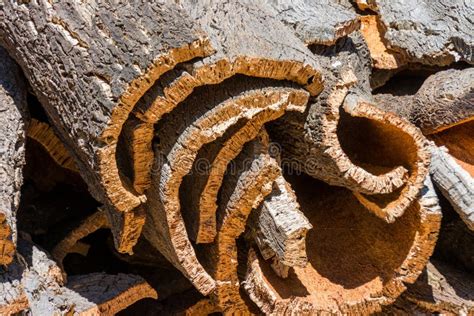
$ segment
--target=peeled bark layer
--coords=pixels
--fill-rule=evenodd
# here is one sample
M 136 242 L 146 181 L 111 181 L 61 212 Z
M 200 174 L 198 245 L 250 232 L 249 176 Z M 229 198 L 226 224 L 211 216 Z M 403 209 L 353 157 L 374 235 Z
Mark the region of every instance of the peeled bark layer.
M 52 315 L 59 314 L 82 315 L 113 315 L 139 300 L 145 298 L 157 298 L 156 292 L 139 276 L 123 274 L 111 275 L 100 273 L 73 276 L 69 278 L 67 282 L 62 274 L 61 270 L 45 251 L 29 241 L 21 239 L 18 245 L 18 260 L 14 262 L 8 271 L 2 275 L 0 286 L 4 291 L 0 303 L 0 312 L 8 315 L 26 310 L 30 311 L 34 315 Z
M 357 1 L 359 8 L 364 9 L 368 8 L 377 12 L 386 29 L 384 38 L 390 48 L 402 54 L 405 63 L 416 62 L 431 65 L 448 65 L 456 61 L 464 61 L 471 64 L 474 62 L 472 53 L 474 42 L 474 37 L 472 33 L 472 21 L 470 17 L 472 13 L 472 6 L 466 1 L 458 0 L 447 3 L 440 2 L 375 0 L 376 1 Z
M 0 13 L 1 39 L 3 45 L 21 66 L 40 101 L 44 106 L 49 118 L 72 151 L 75 160 L 94 196 L 102 202 L 108 204 L 109 216 L 113 218 L 113 229 L 117 249 L 129 253 L 140 233 L 136 226 L 144 217 L 133 213 L 145 198 L 137 194 L 121 179 L 115 156 L 118 137 L 125 121 L 136 102 L 161 74 L 172 68 L 178 63 L 212 53 L 209 44 L 194 23 L 175 6 L 161 3 L 150 3 L 145 1 L 114 3 L 105 0 L 92 3 L 87 6 L 71 1 L 52 3 L 47 1 L 31 2 L 9 2 L 4 4 Z
M 406 289 L 405 284 L 414 282 L 425 266 L 433 250 L 440 224 L 441 213 L 436 196 L 429 180 L 425 183 L 421 199 L 413 204 L 395 223 L 388 224 L 368 213 L 347 189 L 327 186 L 308 177 L 299 176 L 290 180 L 296 192 L 303 211 L 310 221 L 314 228 L 307 236 L 307 246 L 309 263 L 305 268 L 294 267 L 289 273 L 288 278 L 282 279 L 273 272 L 269 263 L 251 250 L 249 254 L 244 289 L 255 304 L 266 314 L 288 315 L 292 314 L 337 313 L 365 314 L 380 310 L 381 306 L 390 304 Z
M 432 313 L 436 313 L 458 315 L 470 315 L 474 313 L 474 276 L 461 270 L 457 270 L 451 266 L 435 260 L 431 260 L 426 267 L 424 272 L 414 284 L 409 286 L 407 292 L 403 295 L 406 300 L 415 304 L 422 309 Z
M 27 132 L 27 136 L 42 145 L 49 154 L 52 159 L 60 166 L 64 168 L 68 169 L 74 172 L 78 172 L 77 167 L 73 159 L 70 154 L 61 141 L 56 135 L 52 129 L 47 123 L 41 122 L 35 119 L 31 119 Z
M 353 9 L 335 1 L 312 1 L 306 0 L 290 1 L 272 0 L 264 2 L 273 10 L 272 13 L 285 24 L 292 28 L 297 36 L 307 45 L 317 44 L 328 45 L 333 45 L 336 40 L 349 34 L 359 28 L 359 22 Z
M 12 262 L 15 253 L 17 234 L 16 212 L 19 205 L 20 193 L 20 189 L 23 182 L 22 173 L 22 169 L 25 163 L 25 142 L 28 120 L 26 100 L 26 86 L 19 68 L 16 64 L 8 55 L 4 49 L 0 47 L 0 165 L 0 265 L 6 265 Z
M 291 166 L 332 185 L 343 186 L 352 190 L 362 204 L 377 215 L 389 222 L 394 222 L 417 197 L 423 185 L 423 180 L 428 172 L 429 152 L 424 137 L 413 125 L 391 113 L 379 110 L 356 91 L 348 95 L 350 88 L 358 82 L 351 70 L 341 71 L 341 79 L 332 81 L 333 86 L 323 93 L 318 102 L 310 106 L 310 110 L 306 117 L 285 118 L 271 129 L 275 138 L 283 147 L 283 158 L 292 162 Z

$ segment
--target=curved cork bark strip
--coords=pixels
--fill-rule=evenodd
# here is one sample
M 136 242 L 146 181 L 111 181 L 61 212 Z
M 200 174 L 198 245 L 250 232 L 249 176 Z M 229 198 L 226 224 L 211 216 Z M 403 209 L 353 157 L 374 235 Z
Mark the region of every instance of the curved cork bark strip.
M 473 48 L 474 44 L 474 37 L 472 33 L 472 21 L 470 17 L 472 13 L 472 7 L 468 2 L 460 0 L 452 1 L 448 4 L 440 2 L 375 0 L 370 3 L 376 6 L 381 19 L 387 30 L 384 36 L 391 48 L 395 49 L 405 55 L 410 62 L 418 62 L 426 64 L 444 66 L 460 60 L 473 64 L 474 60 Z
M 183 179 L 191 170 L 199 150 L 205 145 L 214 141 L 223 135 L 230 128 L 236 125 L 240 120 L 253 120 L 258 114 L 272 113 L 291 101 L 296 90 L 289 88 L 264 88 L 269 84 L 264 80 L 250 80 L 240 81 L 236 78 L 217 87 L 206 86 L 201 88 L 158 124 L 155 136 L 161 141 L 155 147 L 155 163 L 153 169 L 153 176 L 152 187 L 147 190 L 148 200 L 146 204 L 147 219 L 144 229 L 144 236 L 180 270 L 184 273 L 203 294 L 208 294 L 214 288 L 214 281 L 204 270 L 195 256 L 193 248 L 189 240 L 181 213 L 179 190 Z
M 27 132 L 27 136 L 41 144 L 57 164 L 62 167 L 70 170 L 74 172 L 79 172 L 74 161 L 67 150 L 51 128 L 47 123 L 41 122 L 35 119 L 31 119 Z
M 374 147 L 378 147 L 383 153 L 379 156 L 379 152 L 361 153 L 359 158 L 373 164 L 379 161 L 390 164 L 401 163 L 409 172 L 403 187 L 396 191 L 385 195 L 381 194 L 367 195 L 357 191 L 353 192 L 357 199 L 368 209 L 376 215 L 390 223 L 402 215 L 405 211 L 418 197 L 423 186 L 423 182 L 429 172 L 430 156 L 429 146 L 425 138 L 417 128 L 405 120 L 391 113 L 381 111 L 372 104 L 361 102 L 356 98 L 355 100 L 350 97 L 345 102 L 343 109 L 354 118 L 365 118 L 370 119 L 373 129 L 365 133 L 356 145 L 346 143 L 345 150 L 355 152 L 364 144 L 364 138 L 366 144 L 374 141 Z M 349 125 L 342 133 L 355 133 Z M 349 139 L 346 134 L 339 136 L 341 140 Z M 364 130 L 362 123 L 360 131 Z
M 96 199 L 108 205 L 116 245 L 119 251 L 130 252 L 140 233 L 138 229 L 131 229 L 125 225 L 137 226 L 134 221 L 139 223 L 144 218 L 131 212 L 144 201 L 144 197 L 134 193 L 132 188 L 122 181 L 116 162 L 116 146 L 122 126 L 137 101 L 161 75 L 179 63 L 210 54 L 213 50 L 193 21 L 174 5 L 146 1 L 128 2 L 98 1 L 85 6 L 74 1 L 55 3 L 42 0 L 34 3 L 10 2 L 4 4 L 0 13 L 0 36 L 2 44 L 19 63 L 51 120 L 72 152 L 78 166 Z
M 211 298 L 224 314 L 249 313 L 248 308 L 239 291 L 240 284 L 238 276 L 237 239 L 245 230 L 247 219 L 252 209 L 257 207 L 272 190 L 273 183 L 277 178 L 280 171 L 276 161 L 268 153 L 268 136 L 263 132 L 257 139 L 247 144 L 241 154 L 234 161 L 235 171 L 228 175 L 223 185 L 218 215 L 219 219 L 218 231 L 215 242 L 203 250 L 202 257 L 207 259 L 206 262 L 211 274 L 216 281 L 216 289 Z
M 21 285 L 21 279 L 23 271 L 23 266 L 18 259 L 14 259 L 8 266 L 8 270 L 0 274 L 0 293 L 3 293 L 0 296 L 0 315 L 13 315 L 27 309 L 28 307 L 28 301 L 25 295 Z
M 452 315 L 470 315 L 474 314 L 474 276 L 461 270 L 457 270 L 450 266 L 438 261 L 432 259 L 426 267 L 424 272 L 414 284 L 409 286 L 407 291 L 403 296 L 406 300 L 415 304 L 422 309 L 428 311 L 432 314 L 436 313 Z
M 317 44 L 328 45 L 333 45 L 337 39 L 346 36 L 359 28 L 359 22 L 356 14 L 352 7 L 346 7 L 339 3 L 331 1 L 312 1 L 304 0 L 290 1 L 273 0 L 264 2 L 274 11 L 269 11 L 286 25 L 294 30 L 295 34 L 307 45 Z
M 16 214 L 19 204 L 21 186 L 23 182 L 22 169 L 25 163 L 25 139 L 28 120 L 26 97 L 27 91 L 20 69 L 3 48 L 0 47 L 0 150 L 0 265 L 6 265 L 11 263 L 15 253 L 17 234 Z
M 67 254 L 71 253 L 74 249 L 74 247 L 80 239 L 81 239 L 102 228 L 110 228 L 105 211 L 100 210 L 95 213 L 91 215 L 84 220 L 75 228 L 71 231 L 55 246 L 51 252 L 52 257 L 57 261 L 62 268 L 62 263 Z
M 187 194 L 188 201 L 185 202 L 192 208 L 186 212 L 191 219 L 190 231 L 197 243 L 209 243 L 214 240 L 216 233 L 216 212 L 218 205 L 217 199 L 228 164 L 238 155 L 246 143 L 255 138 L 264 124 L 280 117 L 288 110 L 303 112 L 306 106 L 308 99 L 308 94 L 303 91 L 294 90 L 289 97 L 288 101 L 278 104 L 281 106 L 274 110 L 270 107 L 268 111 L 260 113 L 230 136 L 215 153 L 211 151 L 199 156 L 199 160 L 206 159 L 210 164 L 208 172 L 205 175 L 198 171 L 192 175 L 188 182 L 193 187 Z
M 272 192 L 264 201 L 256 211 L 249 222 L 249 227 L 262 256 L 266 260 L 275 257 L 275 264 L 281 268 L 284 276 L 286 268 L 295 266 L 304 267 L 308 262 L 306 250 L 306 237 L 307 233 L 312 227 L 308 220 L 301 211 L 297 198 L 290 185 L 281 174 L 275 180 Z
M 421 199 L 415 203 L 393 224 L 384 223 L 364 210 L 350 192 L 343 188 L 331 187 L 308 177 L 294 177 L 291 182 L 304 212 L 314 227 L 307 237 L 309 264 L 304 268 L 294 267 L 286 279 L 279 278 L 272 270 L 268 262 L 250 250 L 246 279 L 243 285 L 244 289 L 265 314 L 285 315 L 322 313 L 367 314 L 380 310 L 382 305 L 391 304 L 405 289 L 405 284 L 414 282 L 425 266 L 433 250 L 440 225 L 441 212 L 436 195 L 428 178 Z
M 278 124 L 271 125 L 271 130 L 274 140 L 281 144 L 283 149 L 282 153 L 285 160 L 291 162 L 291 166 L 332 185 L 343 186 L 354 191 L 359 200 L 378 216 L 390 222 L 402 215 L 404 211 L 417 196 L 422 186 L 423 179 L 428 174 L 429 153 L 424 137 L 415 127 L 393 114 L 379 110 L 364 99 L 356 90 L 348 96 L 349 88 L 357 82 L 351 70 L 341 73 L 341 80 L 332 79 L 334 86 L 324 91 L 317 102 L 311 105 L 306 117 L 283 118 Z

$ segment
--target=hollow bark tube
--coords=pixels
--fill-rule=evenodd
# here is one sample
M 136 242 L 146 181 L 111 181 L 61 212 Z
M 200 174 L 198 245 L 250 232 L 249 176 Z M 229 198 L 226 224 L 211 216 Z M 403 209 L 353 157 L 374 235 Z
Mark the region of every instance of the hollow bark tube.
M 16 212 L 19 205 L 20 193 L 21 186 L 23 182 L 22 169 L 25 163 L 25 142 L 27 125 L 29 120 L 26 99 L 26 86 L 19 68 L 16 64 L 8 55 L 4 49 L 0 47 L 0 154 L 0 265 L 6 265 L 11 263 L 15 253 L 17 234 Z
M 307 176 L 300 176 L 290 179 L 298 197 L 303 211 L 309 219 L 314 228 L 307 236 L 307 245 L 309 264 L 303 268 L 294 267 L 287 279 L 282 279 L 273 272 L 269 263 L 251 250 L 248 258 L 247 273 L 243 286 L 251 299 L 267 314 L 288 315 L 302 313 L 345 313 L 349 314 L 370 313 L 380 310 L 380 306 L 392 303 L 405 289 L 405 284 L 414 282 L 425 266 L 433 250 L 440 224 L 441 214 L 436 195 L 429 180 L 425 184 L 421 199 L 415 203 L 394 223 L 388 224 L 373 216 L 364 209 L 347 189 L 328 186 Z
M 133 216 L 133 211 L 145 199 L 133 191 L 120 177 L 115 158 L 117 140 L 123 125 L 135 103 L 162 74 L 178 63 L 212 53 L 209 44 L 194 23 L 175 6 L 144 1 L 123 2 L 119 3 L 104 0 L 85 5 L 72 1 L 53 3 L 48 1 L 28 2 L 8 2 L 3 4 L 0 14 L 1 43 L 19 63 L 52 122 L 59 132 L 60 137 L 72 151 L 75 159 L 92 193 L 99 201 L 108 204 L 109 216 L 115 218 L 112 222 L 116 246 L 120 251 L 130 252 L 140 230 L 128 228 L 134 226 L 133 221 L 141 220 L 142 216 Z

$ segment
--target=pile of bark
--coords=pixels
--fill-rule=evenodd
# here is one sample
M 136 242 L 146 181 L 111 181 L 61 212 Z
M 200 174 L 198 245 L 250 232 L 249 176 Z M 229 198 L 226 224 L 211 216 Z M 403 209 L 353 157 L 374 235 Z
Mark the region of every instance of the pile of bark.
M 277 315 L 348 314 L 474 313 L 474 90 L 472 5 L 467 1 L 442 2 L 377 0 L 297 1 L 268 0 L 64 1 L 9 1 L 0 4 L 0 315 L 24 312 L 38 315 L 189 314 L 273 314 Z

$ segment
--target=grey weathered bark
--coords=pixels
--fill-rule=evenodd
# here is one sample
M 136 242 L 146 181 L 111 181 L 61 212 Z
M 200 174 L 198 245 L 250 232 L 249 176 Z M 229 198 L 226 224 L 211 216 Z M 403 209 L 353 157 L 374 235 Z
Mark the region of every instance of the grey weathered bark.
M 407 292 L 403 295 L 405 299 L 417 305 L 422 309 L 432 313 L 459 315 L 472 315 L 474 312 L 474 275 L 465 271 L 458 270 L 451 266 L 441 262 L 432 259 L 427 265 L 424 272 L 414 284 L 408 286 Z
M 383 109 L 388 111 L 392 111 L 406 118 L 421 129 L 424 135 L 434 134 L 461 124 L 465 124 L 474 119 L 474 68 L 468 68 L 463 70 L 452 69 L 439 72 L 427 78 L 415 95 L 395 96 L 388 94 L 380 94 L 375 96 L 378 106 Z
M 399 96 L 388 94 L 379 94 L 375 96 L 377 106 L 384 110 L 393 112 L 409 120 L 421 128 L 422 132 L 437 144 L 431 145 L 432 159 L 430 170 L 433 180 L 461 217 L 470 228 L 474 230 L 474 182 L 473 178 L 474 170 L 474 160 L 471 149 L 474 143 L 474 109 L 473 88 L 474 72 L 472 68 L 461 70 L 452 70 L 442 71 L 429 77 L 414 95 Z
M 20 200 L 20 189 L 23 182 L 22 169 L 25 162 L 25 142 L 28 119 L 26 97 L 27 92 L 24 78 L 22 76 L 19 68 L 16 64 L 8 55 L 4 49 L 0 47 L 0 166 L 0 265 L 5 265 L 11 263 L 13 259 L 16 247 L 17 233 L 16 213 Z
M 59 132 L 61 138 L 71 150 L 78 165 L 93 194 L 100 202 L 107 203 L 117 248 L 129 253 L 139 235 L 143 216 L 137 208 L 144 201 L 144 197 L 134 192 L 121 175 L 116 163 L 116 145 L 122 126 L 136 102 L 161 74 L 172 68 L 178 63 L 211 53 L 211 48 L 196 25 L 176 7 L 157 2 L 137 1 L 116 3 L 104 0 L 85 5 L 72 1 L 50 3 L 46 0 L 35 2 L 4 2 L 0 14 L 0 41 L 23 69 L 38 98 L 43 105 L 51 121 Z
M 447 152 L 446 148 L 433 145 L 431 149 L 432 155 L 432 161 L 430 167 L 430 171 L 433 181 L 444 195 L 467 226 L 472 230 L 474 230 L 474 178 L 465 170 L 461 166 L 457 164 L 453 157 Z
M 295 267 L 286 279 L 279 278 L 271 269 L 270 264 L 251 250 L 248 259 L 247 274 L 243 286 L 250 297 L 264 313 L 282 315 L 326 313 L 347 314 L 367 314 L 380 310 L 381 306 L 391 304 L 406 288 L 406 284 L 413 283 L 424 268 L 433 250 L 440 224 L 441 213 L 436 195 L 428 178 L 419 201 L 415 202 L 395 223 L 388 224 L 369 214 L 346 189 L 331 187 L 309 178 L 296 177 L 291 181 L 303 210 L 314 227 L 307 235 L 309 265 L 304 268 Z
M 251 217 L 248 224 L 253 236 L 262 256 L 266 260 L 275 257 L 275 264 L 284 270 L 284 266 L 291 267 L 295 266 L 304 267 L 308 262 L 306 250 L 306 237 L 307 233 L 312 227 L 308 220 L 301 211 L 295 194 L 290 185 L 280 173 L 274 183 L 272 192 L 263 202 Z
M 146 123 L 163 126 L 166 114 L 175 115 L 173 109 L 182 108 L 192 103 L 193 91 L 201 86 L 218 84 L 237 74 L 255 77 L 292 81 L 302 86 L 312 94 L 317 94 L 321 89 L 321 80 L 320 71 L 316 61 L 302 43 L 278 21 L 253 4 L 245 4 L 233 1 L 201 1 L 179 3 L 189 15 L 197 21 L 208 34 L 211 42 L 216 51 L 215 55 L 184 64 L 168 73 L 148 92 L 134 111 L 135 116 Z M 155 167 L 152 187 L 147 191 L 148 201 L 147 210 L 148 216 L 152 222 L 147 226 L 145 234 L 177 267 L 187 275 L 202 293 L 209 293 L 214 286 L 212 280 L 202 268 L 195 256 L 187 235 L 181 215 L 179 196 L 179 189 L 182 179 L 190 169 L 198 151 L 202 146 L 223 135 L 226 129 L 241 119 L 251 118 L 251 112 L 237 114 L 244 109 L 236 107 L 229 111 L 225 110 L 228 119 L 219 128 L 207 135 L 196 131 L 188 135 L 183 131 L 183 144 L 192 140 L 193 144 L 185 148 L 179 143 L 174 144 L 171 140 L 163 137 L 165 133 L 159 129 L 155 139 L 163 140 L 166 148 L 155 154 Z M 259 92 L 253 106 L 247 101 L 249 107 L 262 107 L 261 100 L 274 98 Z M 175 130 L 184 124 L 192 124 L 178 119 L 179 124 L 175 126 L 164 126 L 172 129 L 173 139 L 177 139 Z M 217 124 L 214 117 L 208 116 L 208 123 L 203 116 L 200 124 Z M 199 101 L 202 107 L 210 107 L 214 105 L 209 101 Z M 217 30 L 214 26 L 216 19 L 222 24 Z M 188 156 L 184 160 L 179 157 L 184 154 Z M 268 106 L 274 103 L 263 101 Z M 146 150 L 152 150 L 151 143 Z M 192 118 L 188 112 L 185 117 Z M 217 112 L 208 111 L 210 115 Z
M 123 274 L 113 275 L 98 273 L 70 277 L 67 282 L 62 274 L 61 270 L 45 251 L 29 241 L 22 239 L 18 241 L 18 254 L 17 259 L 7 272 L 2 275 L 0 286 L 3 290 L 0 303 L 0 312 L 7 315 L 25 310 L 29 310 L 34 315 L 54 315 L 58 314 L 83 315 L 112 315 L 141 299 L 149 297 L 156 298 L 156 292 L 139 276 Z
M 292 28 L 297 36 L 307 45 L 315 44 L 332 45 L 336 42 L 336 40 L 349 34 L 358 29 L 359 25 L 358 18 L 354 10 L 335 1 L 326 0 L 322 1 L 302 0 L 293 1 L 277 0 L 271 0 L 269 1 L 262 1 L 272 9 L 272 13 L 285 24 Z
M 27 136 L 42 145 L 49 154 L 52 159 L 59 165 L 64 168 L 68 169 L 75 172 L 79 172 L 73 159 L 68 151 L 49 125 L 47 123 L 41 122 L 35 119 L 31 119 L 27 132 Z
M 391 113 L 378 110 L 368 94 L 369 89 L 368 84 L 369 70 L 363 57 L 357 55 L 358 36 L 352 36 L 350 40 L 335 48 L 335 52 L 316 51 L 323 67 L 326 86 L 322 94 L 317 97 L 304 115 L 288 115 L 271 125 L 270 132 L 275 141 L 283 145 L 283 157 L 291 166 L 334 185 L 343 186 L 353 190 L 360 201 L 378 216 L 390 222 L 402 215 L 404 211 L 417 197 L 422 185 L 423 180 L 428 171 L 429 155 L 424 137 L 415 127 Z
M 378 12 L 380 18 L 387 30 L 384 37 L 389 46 L 402 54 L 404 63 L 415 62 L 433 65 L 447 65 L 460 60 L 473 64 L 474 60 L 473 48 L 474 42 L 474 37 L 472 33 L 472 6 L 469 1 L 457 0 L 448 3 L 418 0 L 414 1 L 373 0 L 371 1 L 357 1 L 359 8 L 365 9 L 367 7 Z

